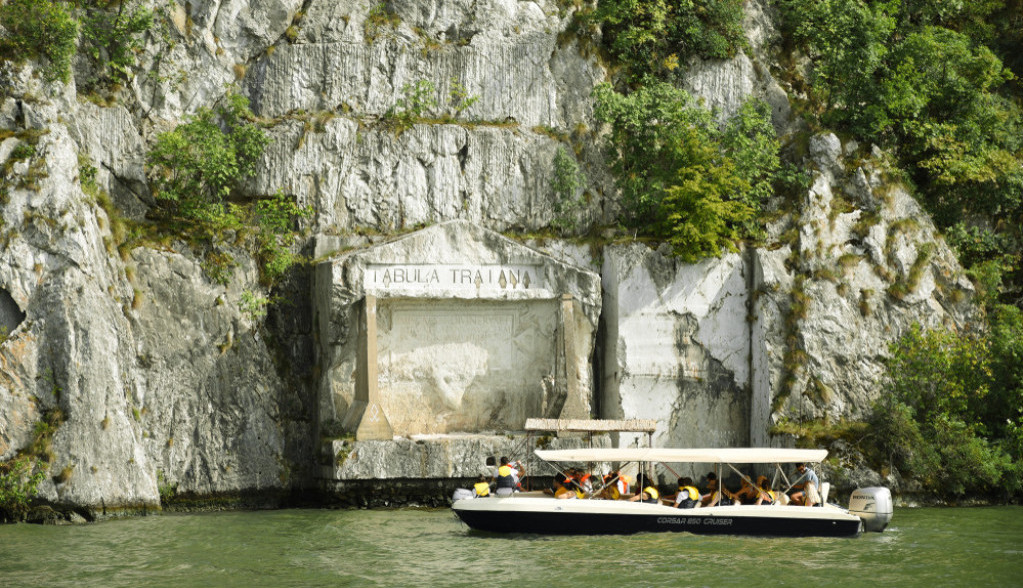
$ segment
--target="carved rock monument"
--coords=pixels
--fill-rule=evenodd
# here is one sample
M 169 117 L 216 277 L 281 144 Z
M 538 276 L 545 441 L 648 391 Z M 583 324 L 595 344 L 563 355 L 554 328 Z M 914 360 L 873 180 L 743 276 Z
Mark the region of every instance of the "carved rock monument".
M 327 434 L 353 433 L 357 440 L 387 440 L 415 435 L 521 430 L 527 418 L 590 418 L 593 380 L 591 361 L 601 302 L 600 280 L 596 274 L 564 263 L 469 222 L 458 220 L 435 225 L 386 243 L 338 255 L 318 265 L 314 295 L 320 365 L 320 426 Z

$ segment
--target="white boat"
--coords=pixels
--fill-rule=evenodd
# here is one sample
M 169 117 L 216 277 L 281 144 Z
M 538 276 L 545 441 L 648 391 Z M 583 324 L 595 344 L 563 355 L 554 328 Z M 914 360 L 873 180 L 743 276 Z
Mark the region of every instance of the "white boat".
M 891 518 L 891 496 L 886 488 L 866 488 L 852 493 L 860 509 L 853 512 L 833 504 L 824 504 L 818 507 L 768 505 L 726 505 L 687 509 L 676 508 L 670 505 L 594 498 L 560 500 L 543 492 L 517 492 L 509 496 L 456 500 L 452 507 L 457 516 L 472 529 L 490 532 L 552 534 L 628 534 L 640 532 L 687 532 L 699 534 L 730 534 L 776 536 L 858 536 L 864 528 L 881 532 Z M 610 449 L 536 450 L 536 456 L 547 462 L 602 463 L 689 463 L 729 465 L 743 464 L 819 463 L 827 456 L 826 450 L 754 448 L 693 449 L 635 448 Z

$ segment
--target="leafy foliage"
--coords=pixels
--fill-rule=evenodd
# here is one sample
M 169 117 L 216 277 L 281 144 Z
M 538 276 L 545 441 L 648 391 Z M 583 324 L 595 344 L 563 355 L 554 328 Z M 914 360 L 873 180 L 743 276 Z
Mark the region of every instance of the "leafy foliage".
M 1019 261 L 1023 246 L 1019 227 L 1023 226 L 1023 113 L 1019 96 L 1012 93 L 1023 52 L 1023 33 L 1011 25 L 1023 23 L 1016 1 L 978 0 L 950 3 L 903 1 L 869 2 L 862 0 L 779 0 L 788 39 L 803 48 L 811 58 L 809 93 L 820 122 L 890 149 L 918 189 L 920 197 L 941 228 L 961 233 L 971 226 L 986 226 L 998 233 L 997 248 L 982 253 L 974 248 L 970 262 L 976 273 L 1001 284 L 998 292 L 988 292 L 990 302 L 1018 300 L 1023 284 Z
M 572 215 L 584 205 L 582 197 L 577 195 L 579 191 L 586 183 L 586 177 L 575 158 L 569 155 L 563 147 L 559 147 L 553 161 L 553 170 L 552 187 L 556 197 L 555 204 L 555 216 L 554 225 L 563 229 L 570 229 L 576 225 Z
M 100 0 L 93 5 L 85 6 L 82 21 L 86 53 L 97 66 L 99 81 L 105 80 L 114 84 L 127 82 L 133 78 L 136 55 L 143 50 L 143 34 L 150 30 L 154 22 L 154 14 L 149 8 L 141 4 L 140 0 L 119 2 Z
M 5 521 L 16 520 L 25 514 L 28 510 L 29 501 L 36 495 L 38 485 L 45 477 L 46 471 L 36 467 L 36 460 L 26 456 L 20 456 L 0 464 L 0 519 Z
M 43 70 L 44 76 L 49 80 L 69 81 L 71 71 L 71 62 L 76 50 L 75 42 L 78 32 L 78 24 L 68 3 L 48 0 L 7 0 L 0 8 L 0 22 L 7 31 L 7 36 L 0 38 L 0 55 L 8 59 L 19 59 L 45 57 L 49 63 Z
M 266 316 L 267 310 L 267 305 L 271 302 L 268 298 L 260 295 L 249 290 L 246 290 L 241 294 L 241 298 L 238 304 L 239 309 L 247 316 L 251 322 L 258 322 Z
M 298 206 L 281 190 L 270 196 L 257 199 L 254 205 L 227 201 L 244 179 L 254 174 L 256 165 L 270 139 L 251 121 L 252 114 L 244 97 L 229 93 L 223 105 L 214 110 L 202 109 L 185 124 L 159 136 L 148 156 L 149 170 L 158 202 L 167 214 L 192 224 L 185 231 L 194 239 L 205 240 L 207 251 L 202 265 L 208 276 L 218 283 L 227 284 L 236 261 L 220 238 L 226 230 L 243 235 L 255 234 L 252 242 L 260 261 L 261 278 L 266 285 L 273 285 L 300 259 L 290 249 L 295 220 L 311 215 L 311 209 Z
M 608 158 L 619 187 L 622 191 L 627 224 L 647 236 L 667 240 L 681 258 L 691 262 L 708 255 L 716 255 L 739 239 L 751 236 L 756 226 L 756 214 L 763 199 L 772 193 L 771 182 L 778 167 L 778 143 L 768 119 L 766 106 L 755 103 L 748 104 L 723 132 L 719 130 L 709 111 L 696 106 L 687 93 L 662 82 L 651 82 L 627 95 L 617 93 L 607 83 L 595 89 L 597 119 L 612 126 Z
M 231 219 L 225 204 L 228 196 L 244 179 L 254 175 L 256 164 L 269 140 L 259 127 L 247 120 L 253 117 L 246 98 L 236 94 L 228 94 L 223 105 L 215 109 L 202 109 L 185 124 L 158 136 L 154 146 L 147 158 L 149 173 L 158 203 L 172 215 L 179 215 L 187 219 L 212 223 L 229 223 Z
M 450 109 L 455 117 L 461 116 L 464 111 L 474 105 L 479 100 L 479 96 L 470 94 L 468 90 L 462 85 L 457 77 L 453 77 L 449 80 L 450 84 L 448 99 Z
M 256 210 L 259 233 L 257 240 L 260 254 L 262 274 L 266 282 L 271 284 L 283 276 L 298 260 L 288 247 L 287 241 L 292 237 L 291 227 L 297 219 L 312 215 L 312 209 L 308 207 L 300 207 L 279 190 L 275 195 L 257 201 Z
M 20 520 L 28 511 L 31 500 L 35 497 L 39 485 L 45 477 L 53 458 L 52 447 L 52 438 L 58 427 L 64 422 L 64 413 L 57 408 L 45 412 L 34 428 L 32 441 L 13 458 L 5 462 L 0 462 L 0 522 Z
M 880 459 L 922 482 L 927 489 L 944 496 L 960 496 L 967 493 L 1003 491 L 1018 492 L 1023 484 L 1023 456 L 1019 433 L 1023 417 L 1023 381 L 1018 366 L 1023 347 L 1023 320 L 1018 309 L 1004 306 L 1005 315 L 997 318 L 992 333 L 987 336 L 964 335 L 942 330 L 925 331 L 916 326 L 893 346 L 888 368 L 889 384 L 882 399 L 875 406 L 871 422 Z
M 646 75 L 653 74 L 664 76 L 679 67 L 680 63 L 692 56 L 718 59 L 732 57 L 746 42 L 742 28 L 743 4 L 742 0 L 683 0 L 672 2 L 665 0 L 601 0 L 594 11 L 584 18 L 601 24 L 603 43 L 610 54 L 630 71 L 635 82 Z
M 390 124 L 397 135 L 411 127 L 414 123 L 423 118 L 426 113 L 437 107 L 438 103 L 436 95 L 436 88 L 433 82 L 424 79 L 412 84 L 405 84 L 402 88 L 402 97 L 397 100 L 395 104 L 384 113 L 383 118 L 386 123 Z

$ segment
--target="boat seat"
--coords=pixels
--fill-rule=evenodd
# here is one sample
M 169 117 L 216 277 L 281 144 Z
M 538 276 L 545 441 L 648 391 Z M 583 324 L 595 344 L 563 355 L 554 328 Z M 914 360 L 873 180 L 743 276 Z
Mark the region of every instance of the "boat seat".
M 820 491 L 821 505 L 826 504 L 828 498 L 830 487 L 830 482 L 822 482 L 821 485 Z

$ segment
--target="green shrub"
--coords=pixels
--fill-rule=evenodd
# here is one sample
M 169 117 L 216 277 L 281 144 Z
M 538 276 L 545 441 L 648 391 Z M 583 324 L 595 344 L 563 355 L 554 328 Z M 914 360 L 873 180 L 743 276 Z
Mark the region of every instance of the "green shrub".
M 267 312 L 266 308 L 271 301 L 267 298 L 247 290 L 242 293 L 238 306 L 242 313 L 246 315 L 252 323 L 257 322 L 265 317 Z
M 1020 300 L 1023 289 L 1023 241 L 1018 230 L 1023 205 L 1023 120 L 1017 75 L 1023 73 L 1022 18 L 1013 3 L 983 0 L 948 3 L 902 2 L 869 2 L 865 0 L 778 0 L 784 34 L 810 57 L 812 64 L 807 70 L 811 111 L 820 123 L 890 150 L 939 228 L 962 233 L 963 218 L 998 235 L 998 245 L 958 239 L 964 265 L 990 279 L 999 268 L 1001 281 L 997 288 L 984 292 L 987 304 Z
M 272 284 L 285 275 L 288 269 L 299 260 L 291 251 L 287 242 L 292 236 L 291 228 L 296 220 L 311 216 L 313 210 L 309 207 L 300 207 L 282 192 L 279 191 L 273 195 L 259 200 L 256 204 L 256 212 L 259 229 L 257 240 L 261 262 L 261 273 L 266 284 Z
M 470 94 L 468 90 L 461 84 L 457 77 L 450 78 L 450 85 L 448 99 L 449 106 L 454 112 L 455 117 L 461 116 L 465 110 L 471 107 L 479 100 L 479 96 Z
M 0 39 L 0 54 L 8 59 L 19 59 L 44 57 L 50 62 L 43 70 L 45 79 L 66 82 L 70 79 L 71 61 L 75 53 L 78 24 L 73 15 L 69 4 L 47 0 L 7 0 L 0 8 L 0 22 L 7 31 L 7 36 Z
M 384 113 L 383 119 L 393 127 L 397 134 L 409 128 L 416 122 L 422 119 L 428 112 L 437 107 L 438 103 L 435 84 L 428 80 L 420 80 L 413 84 L 405 84 L 402 88 L 402 97 L 397 100 L 395 105 Z
M 889 382 L 870 419 L 874 436 L 873 452 L 882 465 L 889 464 L 906 476 L 917 479 L 926 489 L 943 496 L 953 497 L 971 493 L 990 493 L 1007 489 L 1012 492 L 1020 491 L 1023 466 L 1023 446 L 1020 442 L 1019 432 L 1023 417 L 1023 371 L 1018 366 L 1023 347 L 1023 316 L 1018 309 L 1006 307 L 1001 315 L 996 315 L 990 336 L 967 335 L 941 330 L 925 331 L 916 326 L 893 345 L 887 367 Z
M 668 241 L 683 260 L 693 261 L 708 255 L 718 255 L 723 248 L 733 248 L 736 240 L 752 236 L 757 226 L 757 214 L 763 199 L 772 193 L 771 187 L 778 164 L 778 143 L 763 107 L 756 104 L 746 106 L 724 131 L 720 131 L 710 112 L 695 105 L 687 93 L 663 82 L 651 82 L 626 95 L 615 92 L 609 84 L 600 85 L 594 90 L 596 119 L 611 125 L 608 158 L 623 200 L 626 217 L 622 221 L 644 235 Z
M 96 65 L 98 77 L 98 81 L 106 80 L 110 83 L 125 83 L 133 78 L 137 55 L 144 50 L 143 35 L 152 28 L 154 21 L 154 13 L 139 1 L 126 0 L 118 3 L 100 3 L 85 6 L 82 22 L 82 28 L 85 52 Z
M 580 18 L 601 24 L 603 44 L 611 56 L 626 66 L 634 82 L 649 74 L 664 76 L 669 75 L 691 56 L 721 59 L 734 56 L 738 49 L 747 45 L 742 27 L 743 0 L 683 0 L 672 2 L 665 0 L 601 0 L 593 12 Z
M 13 458 L 5 462 L 0 462 L 0 522 L 20 520 L 28 510 L 31 501 L 36 495 L 39 483 L 43 481 L 53 459 L 52 438 L 58 428 L 64 421 L 64 413 L 59 409 L 52 409 L 45 412 L 34 427 L 32 441 Z
M 556 197 L 554 206 L 555 218 L 553 224 L 563 230 L 571 230 L 576 223 L 572 215 L 585 204 L 582 197 L 577 195 L 580 189 L 586 182 L 586 177 L 576 160 L 568 154 L 564 147 L 559 147 L 555 155 L 553 162 L 552 188 Z
M 228 94 L 223 105 L 213 109 L 202 108 L 185 123 L 171 131 L 160 134 L 147 157 L 149 172 L 158 205 L 171 214 L 190 220 L 216 224 L 237 222 L 225 204 L 227 197 L 244 179 L 254 175 L 257 163 L 269 141 L 264 132 L 249 120 L 252 116 L 247 99 L 237 94 Z
M 0 521 L 10 521 L 17 520 L 28 511 L 29 502 L 36 494 L 38 485 L 45 477 L 46 471 L 36 467 L 37 461 L 27 456 L 21 456 L 0 464 Z

